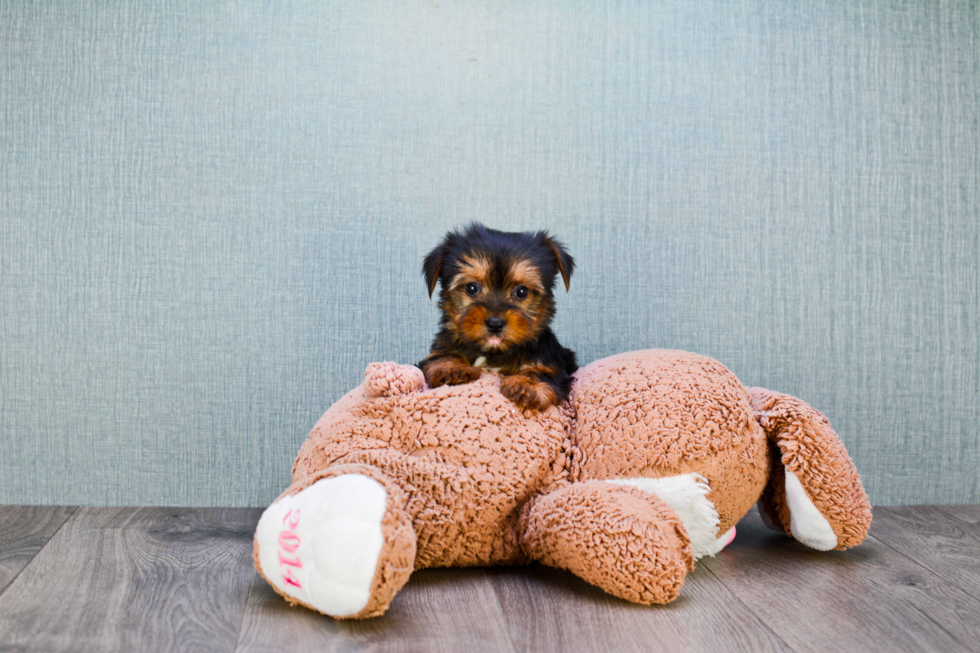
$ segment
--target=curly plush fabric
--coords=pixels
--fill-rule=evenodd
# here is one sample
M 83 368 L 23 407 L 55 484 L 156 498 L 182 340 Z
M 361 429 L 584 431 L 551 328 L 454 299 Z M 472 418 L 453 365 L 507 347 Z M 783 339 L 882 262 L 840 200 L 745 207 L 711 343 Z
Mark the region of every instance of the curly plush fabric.
M 363 385 L 366 396 L 371 397 L 399 394 L 420 390 L 426 385 L 422 370 L 417 368 L 417 373 L 392 362 L 370 363 L 365 372 L 365 379 Z
M 791 515 L 785 497 L 785 469 L 800 478 L 808 496 L 834 530 L 838 541 L 836 549 L 841 550 L 857 545 L 866 537 L 872 518 L 869 501 L 852 461 L 824 415 L 804 402 L 794 397 L 760 388 L 749 388 L 751 401 L 760 423 L 781 453 L 780 460 L 784 469 L 773 474 L 762 503 L 770 518 L 791 535 Z
M 349 591 L 368 592 L 364 607 L 349 615 L 327 599 L 308 606 L 339 618 L 374 616 L 384 611 L 413 568 L 539 562 L 567 569 L 612 594 L 637 603 L 663 603 L 675 599 L 697 555 L 712 555 L 727 544 L 734 525 L 756 502 L 788 533 L 794 523 L 816 526 L 816 536 L 797 538 L 819 548 L 844 548 L 859 543 L 867 533 L 871 512 L 855 468 L 824 417 L 800 400 L 759 389 L 747 390 L 731 372 L 716 361 L 684 351 L 648 350 L 613 356 L 578 370 L 568 402 L 541 412 L 521 411 L 500 393 L 500 375 L 489 370 L 473 383 L 428 389 L 417 367 L 377 362 L 367 368 L 364 383 L 336 402 L 319 420 L 293 463 L 293 485 L 265 512 L 271 516 L 284 497 L 318 497 L 317 484 L 340 475 L 363 475 L 385 489 L 381 530 L 384 542 L 376 556 L 374 577 Z M 328 597 L 316 569 L 344 569 L 343 561 L 324 559 L 322 550 L 308 564 L 297 557 L 289 572 L 311 597 Z M 256 534 L 256 566 L 274 581 L 274 556 L 259 554 L 275 544 L 275 524 L 264 515 Z M 786 498 L 786 469 L 799 480 L 794 508 Z M 272 585 L 291 602 L 299 600 L 289 583 Z M 803 506 L 808 522 L 794 512 Z
M 517 538 L 518 508 L 537 491 L 566 479 L 567 415 L 557 408 L 526 416 L 499 393 L 499 375 L 486 372 L 477 382 L 458 386 L 445 386 L 423 392 L 400 391 L 404 384 L 389 382 L 390 394 L 370 397 L 363 386 L 352 391 L 321 418 L 300 451 L 292 472 L 295 481 L 332 465 L 358 463 L 374 466 L 404 489 L 418 542 L 417 568 L 525 562 L 527 558 Z M 371 366 L 366 374 L 373 380 L 379 368 Z M 404 373 L 412 378 L 418 369 L 413 367 Z
M 572 432 L 573 452 L 572 479 L 577 480 L 644 477 L 657 478 L 698 471 L 712 488 L 708 496 L 720 516 L 718 536 L 732 527 L 758 499 L 768 475 L 770 463 L 765 435 L 754 415 L 747 391 L 726 367 L 709 358 L 685 352 L 668 350 L 646 350 L 613 356 L 588 365 L 577 373 L 570 400 L 577 416 Z
M 521 523 L 523 544 L 532 558 L 548 565 L 565 569 L 612 594 L 633 602 L 647 604 L 671 602 L 678 595 L 687 571 L 693 570 L 694 560 L 687 531 L 667 505 L 656 496 L 635 489 L 602 482 L 574 483 L 539 498 L 524 508 Z

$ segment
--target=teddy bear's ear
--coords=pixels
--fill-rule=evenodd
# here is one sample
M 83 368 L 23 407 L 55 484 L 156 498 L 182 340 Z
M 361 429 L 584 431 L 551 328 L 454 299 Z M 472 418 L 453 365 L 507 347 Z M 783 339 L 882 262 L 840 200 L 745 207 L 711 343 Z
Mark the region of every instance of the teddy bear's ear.
M 365 372 L 364 388 L 369 397 L 392 396 L 414 392 L 424 388 L 424 375 L 418 367 L 411 365 L 403 365 L 392 362 L 376 362 L 368 365 Z

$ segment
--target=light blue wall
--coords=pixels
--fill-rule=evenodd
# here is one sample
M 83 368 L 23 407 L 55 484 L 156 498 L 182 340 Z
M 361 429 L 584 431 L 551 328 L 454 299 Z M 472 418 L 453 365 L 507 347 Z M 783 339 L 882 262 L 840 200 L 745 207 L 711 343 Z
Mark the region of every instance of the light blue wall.
M 286 485 L 293 456 L 320 412 L 358 381 L 367 362 L 386 358 L 413 363 L 426 352 L 437 316 L 417 268 L 444 230 L 475 218 L 504 229 L 550 228 L 567 242 L 580 267 L 560 301 L 556 332 L 585 361 L 630 349 L 668 346 L 716 356 L 748 383 L 799 395 L 826 413 L 846 441 L 875 503 L 978 502 L 980 460 L 980 13 L 976 2 L 688 2 L 529 3 L 523 2 L 163 3 L 0 2 L 0 503 L 263 505 Z

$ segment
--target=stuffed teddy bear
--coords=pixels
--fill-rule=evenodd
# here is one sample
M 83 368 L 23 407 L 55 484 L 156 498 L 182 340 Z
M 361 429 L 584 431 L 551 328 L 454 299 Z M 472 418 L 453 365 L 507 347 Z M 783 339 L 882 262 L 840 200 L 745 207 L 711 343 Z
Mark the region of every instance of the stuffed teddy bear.
M 737 521 L 756 503 L 767 524 L 818 550 L 844 549 L 861 543 L 872 521 L 869 502 L 852 461 L 825 417 L 800 399 L 759 388 L 745 388 L 729 370 L 712 359 L 680 351 L 650 350 L 621 354 L 594 362 L 576 372 L 569 401 L 541 412 L 521 411 L 500 393 L 500 375 L 488 370 L 474 383 L 428 389 L 418 367 L 376 362 L 367 367 L 364 383 L 336 402 L 315 425 L 292 467 L 292 485 L 262 514 L 254 539 L 255 568 L 285 599 L 339 619 L 381 616 L 415 568 L 540 563 L 568 570 L 613 595 L 642 605 L 673 601 L 698 557 L 715 555 L 733 539 Z

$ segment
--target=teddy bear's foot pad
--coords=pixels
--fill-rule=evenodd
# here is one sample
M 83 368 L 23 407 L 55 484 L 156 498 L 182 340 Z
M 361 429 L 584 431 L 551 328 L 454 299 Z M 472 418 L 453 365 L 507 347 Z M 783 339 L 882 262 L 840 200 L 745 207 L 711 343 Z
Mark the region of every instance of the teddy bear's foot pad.
M 785 469 L 785 484 L 786 500 L 791 516 L 791 522 L 790 529 L 793 537 L 808 547 L 822 551 L 829 551 L 838 546 L 838 538 L 829 522 L 811 500 L 798 477 L 788 469 Z
M 386 509 L 387 493 L 382 483 L 361 474 L 345 474 L 322 479 L 297 493 L 283 497 L 263 513 L 256 530 L 257 559 L 264 576 L 283 596 L 334 617 L 352 616 L 363 610 L 371 598 L 372 585 L 384 543 L 382 524 Z

